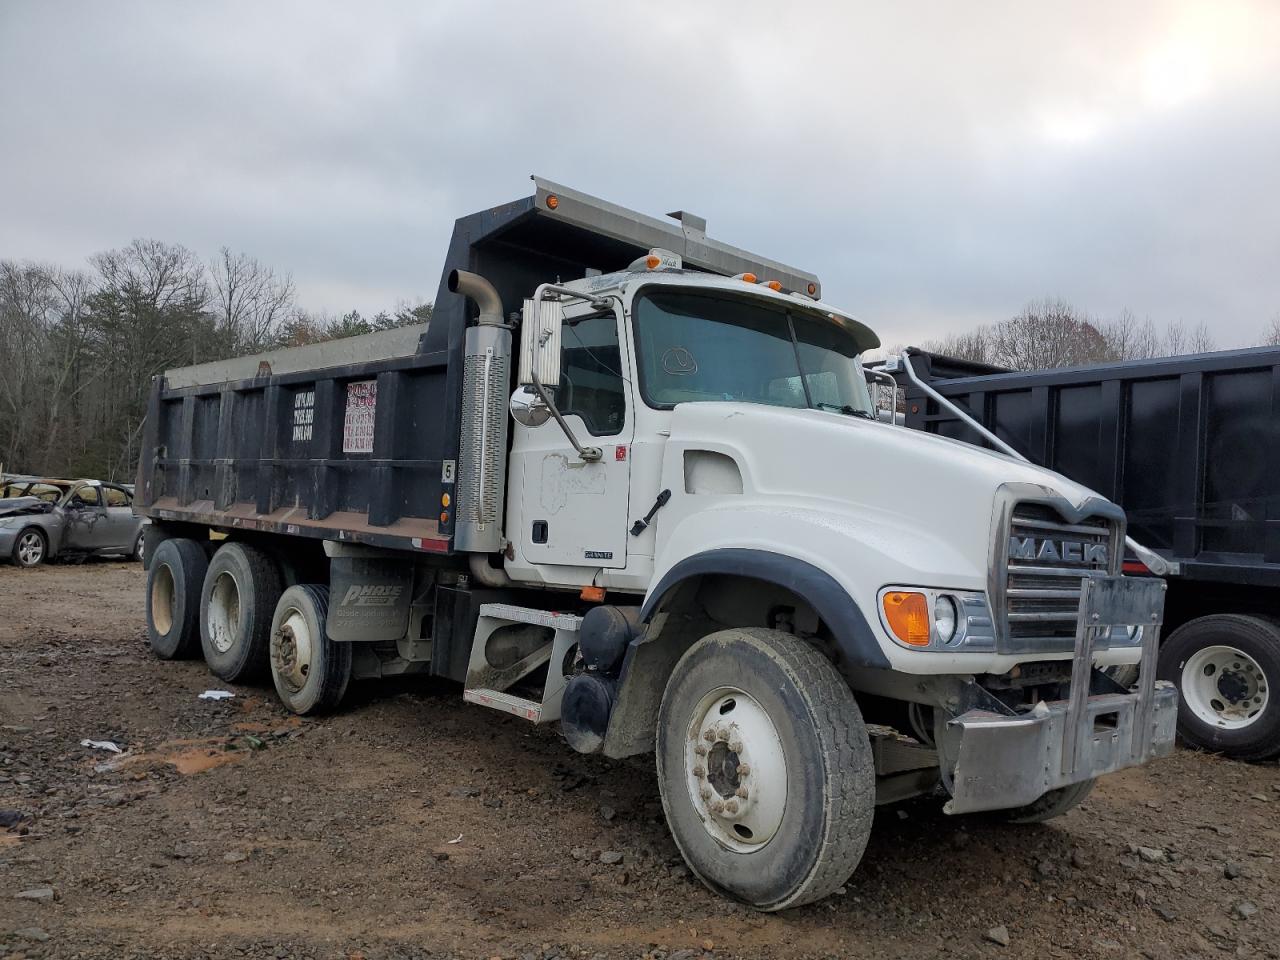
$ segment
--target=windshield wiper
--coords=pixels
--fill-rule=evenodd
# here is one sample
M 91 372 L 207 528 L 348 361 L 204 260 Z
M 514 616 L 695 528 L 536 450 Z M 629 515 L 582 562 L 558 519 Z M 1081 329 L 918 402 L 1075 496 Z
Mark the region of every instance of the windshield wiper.
M 853 416 L 859 418 L 872 420 L 876 418 L 866 411 L 855 408 L 847 404 L 841 405 L 824 402 L 815 402 L 815 407 L 821 409 L 830 409 L 848 416 Z

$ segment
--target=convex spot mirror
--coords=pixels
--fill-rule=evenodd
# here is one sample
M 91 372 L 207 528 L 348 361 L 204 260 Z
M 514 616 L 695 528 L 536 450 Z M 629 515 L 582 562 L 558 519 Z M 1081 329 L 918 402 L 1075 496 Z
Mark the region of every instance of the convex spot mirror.
M 531 386 L 521 386 L 513 392 L 510 402 L 510 413 L 516 422 L 525 427 L 537 427 L 545 423 L 551 416 L 550 408 L 535 391 Z

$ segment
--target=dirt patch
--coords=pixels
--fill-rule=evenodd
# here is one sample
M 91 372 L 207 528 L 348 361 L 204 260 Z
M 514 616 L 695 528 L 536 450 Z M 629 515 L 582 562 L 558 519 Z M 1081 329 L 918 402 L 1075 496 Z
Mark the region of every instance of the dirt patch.
M 663 823 L 651 757 L 617 763 L 574 754 L 549 730 L 464 703 L 452 685 L 404 682 L 356 688 L 345 712 L 320 720 L 298 720 L 281 709 L 269 687 L 225 686 L 196 662 L 162 663 L 149 656 L 142 627 L 143 575 L 137 564 L 92 562 L 23 572 L 0 566 L 0 810 L 23 810 L 27 835 L 0 828 L 0 956 L 106 958 L 176 957 L 415 958 L 631 958 L 986 957 L 1091 958 L 1276 957 L 1280 934 L 1280 767 L 1242 765 L 1191 752 L 1106 779 L 1082 807 L 1050 826 L 1012 828 L 984 818 L 948 818 L 925 802 L 880 811 L 864 863 L 839 896 L 781 916 L 762 916 L 713 896 L 689 877 Z M 123 763 L 79 745 L 83 738 L 111 740 L 129 752 Z M 15 894 L 49 886 L 56 900 L 15 899 Z M 231 689 L 233 700 L 199 700 L 210 687 Z M 1007 948 L 985 938 L 998 925 L 1010 934 Z M 620 865 L 600 863 L 602 850 L 622 853 Z

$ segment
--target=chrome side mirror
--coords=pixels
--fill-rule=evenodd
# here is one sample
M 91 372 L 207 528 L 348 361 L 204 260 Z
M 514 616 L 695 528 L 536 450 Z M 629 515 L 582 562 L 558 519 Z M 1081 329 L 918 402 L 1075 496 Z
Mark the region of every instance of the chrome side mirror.
M 521 386 L 516 389 L 511 397 L 509 408 L 511 415 L 516 422 L 525 427 L 537 427 L 547 422 L 551 415 L 551 409 L 531 386 Z

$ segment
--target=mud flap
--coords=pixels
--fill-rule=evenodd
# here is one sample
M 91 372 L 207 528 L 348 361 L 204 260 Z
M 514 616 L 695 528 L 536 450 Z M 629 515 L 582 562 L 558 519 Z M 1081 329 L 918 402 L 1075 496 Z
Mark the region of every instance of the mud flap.
M 412 582 L 412 568 L 402 562 L 358 557 L 333 557 L 330 562 L 330 603 L 327 622 L 327 633 L 333 641 L 343 642 L 395 641 L 405 636 L 408 628 Z

